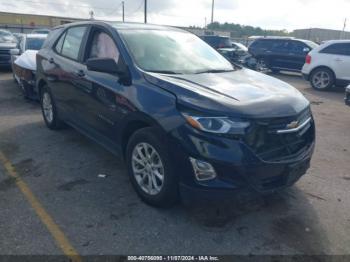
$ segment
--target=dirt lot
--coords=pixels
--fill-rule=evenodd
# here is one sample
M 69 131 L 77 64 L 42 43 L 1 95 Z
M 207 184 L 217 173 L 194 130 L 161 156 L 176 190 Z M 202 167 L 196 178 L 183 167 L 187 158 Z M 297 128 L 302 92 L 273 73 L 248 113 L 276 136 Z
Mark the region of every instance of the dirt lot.
M 169 210 L 158 210 L 145 205 L 138 199 L 129 182 L 123 165 L 114 156 L 72 129 L 57 132 L 49 131 L 44 125 L 38 103 L 26 102 L 13 82 L 11 72 L 0 72 L 0 152 L 10 161 L 5 165 L 0 163 L 0 254 L 63 254 L 59 244 L 62 240 L 70 243 L 79 254 L 252 254 L 350 254 L 350 108 L 344 105 L 342 92 L 323 93 L 314 91 L 297 75 L 275 75 L 300 89 L 311 102 L 317 125 L 317 145 L 312 165 L 307 174 L 292 188 L 271 196 L 253 196 L 241 197 L 240 201 L 214 205 L 179 205 Z M 34 200 L 20 190 L 23 183 L 31 190 Z M 8 167 L 12 165 L 20 180 L 9 176 Z M 35 199 L 46 212 L 38 217 L 38 206 L 32 204 Z M 58 227 L 62 235 L 53 230 L 48 230 L 52 224 Z M 99 178 L 98 174 L 106 174 L 107 178 Z M 52 218 L 49 222 L 45 219 L 48 215 Z

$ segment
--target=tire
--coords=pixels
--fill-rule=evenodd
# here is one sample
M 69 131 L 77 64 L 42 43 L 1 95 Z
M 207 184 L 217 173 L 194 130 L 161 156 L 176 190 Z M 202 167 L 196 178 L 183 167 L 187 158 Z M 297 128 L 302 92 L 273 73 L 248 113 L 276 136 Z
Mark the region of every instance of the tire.
M 20 80 L 20 82 L 18 84 L 25 99 L 29 100 L 31 96 L 31 92 L 25 84 Z
M 330 69 L 326 68 L 318 68 L 311 73 L 310 78 L 310 82 L 312 87 L 316 90 L 321 91 L 325 91 L 329 90 L 334 86 L 335 82 L 335 78 L 334 74 Z
M 164 208 L 173 206 L 178 200 L 178 181 L 174 171 L 174 166 L 168 152 L 166 139 L 159 128 L 152 127 L 148 127 L 135 132 L 131 137 L 128 143 L 126 153 L 126 162 L 129 176 L 133 186 L 139 197 L 146 203 L 152 206 Z M 153 157 L 148 158 L 146 157 L 143 158 L 141 156 L 146 156 L 146 149 Z M 142 169 L 142 172 L 136 172 Z M 162 181 L 159 177 L 163 177 Z
M 63 121 L 59 118 L 56 106 L 55 107 L 55 102 L 49 89 L 47 86 L 44 86 L 41 91 L 40 97 L 40 101 L 43 118 L 47 127 L 52 130 L 57 130 L 61 129 L 66 126 L 65 125 Z

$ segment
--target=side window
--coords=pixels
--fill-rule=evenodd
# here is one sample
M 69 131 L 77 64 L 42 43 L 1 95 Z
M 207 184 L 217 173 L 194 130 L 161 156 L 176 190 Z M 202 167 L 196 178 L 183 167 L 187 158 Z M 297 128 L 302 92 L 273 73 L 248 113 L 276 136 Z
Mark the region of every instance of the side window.
M 92 43 L 88 52 L 88 54 L 87 58 L 113 58 L 118 64 L 119 58 L 119 52 L 117 47 L 115 44 L 114 40 L 107 34 L 101 31 L 95 31 L 93 34 L 92 39 Z
M 320 52 L 322 53 L 328 54 L 345 55 L 350 55 L 350 44 L 346 43 L 340 43 L 336 44 L 333 44 L 325 48 Z
M 63 44 L 62 48 L 61 53 L 63 56 L 76 60 L 78 59 L 81 43 L 86 30 L 86 29 L 85 25 L 84 27 L 74 27 L 67 30 L 65 38 Z
M 290 41 L 289 46 L 291 52 L 293 53 L 300 54 L 305 53 L 304 50 L 304 49 L 309 48 L 311 50 L 309 47 L 302 43 L 297 41 Z
M 54 48 L 57 53 L 61 53 L 63 44 L 66 34 L 67 33 L 65 33 L 61 35 L 58 41 L 55 46 L 55 48 Z
M 287 52 L 289 52 L 288 43 L 289 42 L 281 40 L 278 40 L 274 41 L 271 49 L 274 51 L 286 53 Z

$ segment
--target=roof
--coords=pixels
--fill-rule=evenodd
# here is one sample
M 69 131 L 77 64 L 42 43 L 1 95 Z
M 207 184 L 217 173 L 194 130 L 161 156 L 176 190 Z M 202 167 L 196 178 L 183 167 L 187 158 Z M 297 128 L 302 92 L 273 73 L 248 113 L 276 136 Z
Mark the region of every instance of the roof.
M 330 40 L 324 42 L 328 44 L 337 43 L 350 43 L 350 39 L 348 40 Z
M 47 34 L 26 34 L 25 37 L 28 38 L 43 38 L 43 39 L 47 38 Z
M 139 29 L 148 30 L 170 30 L 184 32 L 188 32 L 186 31 L 175 27 L 150 24 L 139 23 L 127 22 L 116 22 L 104 21 L 90 20 L 86 20 L 88 21 L 69 23 L 70 24 L 61 25 L 54 28 L 63 28 L 72 26 L 77 25 L 92 24 L 103 25 L 108 25 L 118 30 L 126 29 L 135 30 Z

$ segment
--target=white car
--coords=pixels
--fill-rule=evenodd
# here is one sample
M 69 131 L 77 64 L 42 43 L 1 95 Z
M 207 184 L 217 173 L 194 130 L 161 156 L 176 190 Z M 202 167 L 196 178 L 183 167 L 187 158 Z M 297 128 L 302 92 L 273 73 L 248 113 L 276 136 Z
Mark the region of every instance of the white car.
M 350 40 L 333 40 L 329 41 L 314 49 L 307 55 L 305 64 L 303 67 L 302 71 L 304 78 L 310 82 L 313 88 L 317 90 L 327 90 L 331 89 L 334 85 L 345 86 L 350 83 Z

